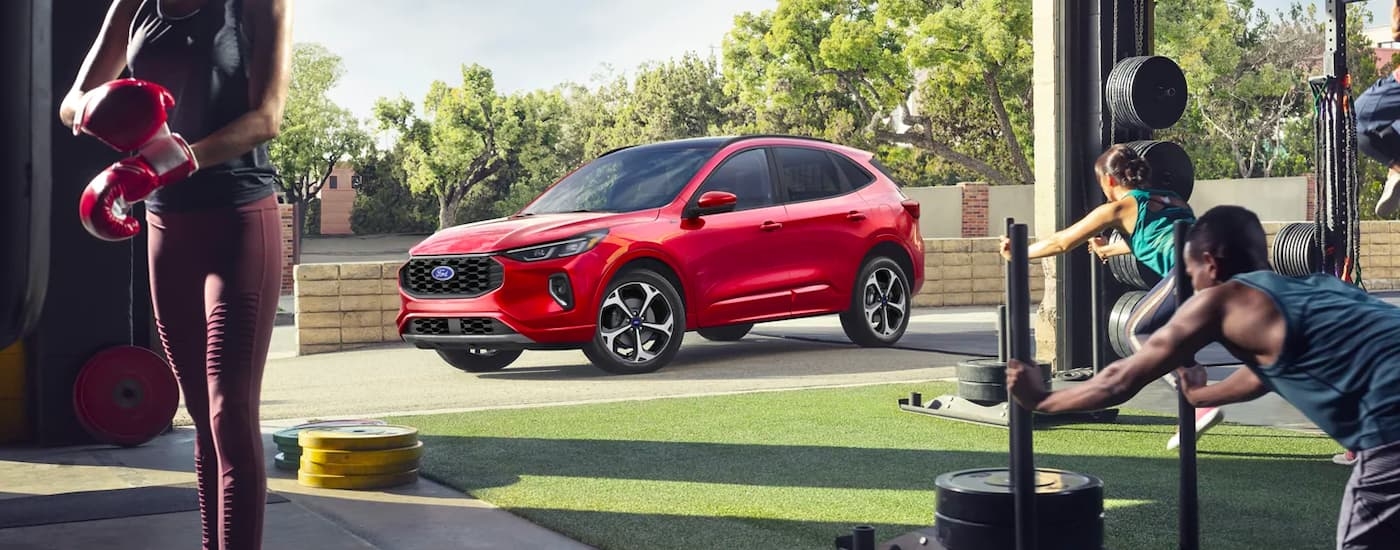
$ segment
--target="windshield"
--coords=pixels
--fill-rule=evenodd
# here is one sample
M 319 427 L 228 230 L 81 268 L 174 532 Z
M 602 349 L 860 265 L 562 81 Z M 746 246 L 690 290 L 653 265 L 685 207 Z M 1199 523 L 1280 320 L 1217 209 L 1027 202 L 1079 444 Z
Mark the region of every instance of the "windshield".
M 600 158 L 571 174 L 547 191 L 521 213 L 525 215 L 584 211 L 627 212 L 660 207 L 670 203 L 716 149 L 712 145 L 647 147 L 622 150 Z

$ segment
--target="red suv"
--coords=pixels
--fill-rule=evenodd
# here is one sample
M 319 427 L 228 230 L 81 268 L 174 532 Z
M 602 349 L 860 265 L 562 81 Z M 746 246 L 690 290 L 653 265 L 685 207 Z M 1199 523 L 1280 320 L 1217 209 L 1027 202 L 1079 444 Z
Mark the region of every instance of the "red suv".
M 631 374 L 655 371 L 672 360 L 688 330 L 710 340 L 738 341 L 758 322 L 838 313 L 847 337 L 861 346 L 891 346 L 907 329 L 912 299 L 923 283 L 923 242 L 918 228 L 919 204 L 905 196 L 871 153 L 810 138 L 778 136 L 696 138 L 621 148 L 603 155 L 561 179 L 515 215 L 443 229 L 414 247 L 398 276 L 402 307 L 396 323 L 403 340 L 419 348 L 436 350 L 451 366 L 474 373 L 505 369 L 527 349 L 582 349 L 594 365 L 610 373 Z

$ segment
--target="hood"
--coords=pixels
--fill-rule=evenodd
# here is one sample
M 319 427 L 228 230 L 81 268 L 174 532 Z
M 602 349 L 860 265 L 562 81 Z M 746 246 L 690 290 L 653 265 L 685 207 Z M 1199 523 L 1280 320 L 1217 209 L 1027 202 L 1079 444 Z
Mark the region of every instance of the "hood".
M 658 217 L 659 209 L 620 214 L 603 212 L 544 214 L 519 217 L 499 218 L 446 228 L 428 237 L 409 251 L 412 256 L 495 252 L 566 239 L 594 229 L 609 228 L 624 224 L 652 221 Z

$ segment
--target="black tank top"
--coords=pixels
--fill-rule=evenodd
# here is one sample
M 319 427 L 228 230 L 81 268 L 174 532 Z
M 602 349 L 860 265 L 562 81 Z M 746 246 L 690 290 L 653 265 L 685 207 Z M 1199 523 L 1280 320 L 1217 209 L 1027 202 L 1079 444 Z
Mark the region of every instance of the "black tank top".
M 249 111 L 249 80 L 247 72 L 251 47 L 243 25 L 243 2 L 239 0 L 207 0 L 196 12 L 179 16 L 163 13 L 159 0 L 143 0 L 129 30 L 127 55 L 132 77 L 157 83 L 167 88 L 175 97 L 175 105 L 168 115 L 170 128 L 191 143 L 197 142 Z M 270 160 L 266 142 L 249 152 L 218 165 L 202 167 L 190 178 L 159 189 L 146 200 L 147 209 L 152 212 L 183 211 L 239 206 L 267 197 L 276 191 L 276 171 Z

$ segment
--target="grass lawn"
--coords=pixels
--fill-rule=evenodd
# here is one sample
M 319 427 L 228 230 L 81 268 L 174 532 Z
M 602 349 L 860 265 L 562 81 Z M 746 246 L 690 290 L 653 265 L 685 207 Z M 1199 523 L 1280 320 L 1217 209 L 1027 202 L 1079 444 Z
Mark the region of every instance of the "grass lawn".
M 831 548 L 833 538 L 858 523 L 874 524 L 882 541 L 932 523 L 935 476 L 953 470 L 1008 465 L 1008 431 L 900 412 L 894 400 L 917 390 L 928 396 L 955 392 L 951 384 L 898 385 L 812 390 L 394 418 L 394 422 L 418 427 L 426 444 L 423 474 L 582 542 L 605 549 L 704 548 Z M 1222 424 L 1199 442 L 1199 465 L 1202 547 L 1212 549 L 1332 549 L 1340 497 L 1350 470 L 1328 461 L 1338 447 L 1329 439 L 1292 432 Z M 1065 469 L 1094 475 L 1105 481 L 1106 547 L 1117 550 L 1171 549 L 1175 547 L 1177 472 L 1176 452 L 1164 447 L 1174 428 L 1175 418 L 1125 409 L 1116 423 L 1064 425 L 1036 430 L 1036 467 Z

